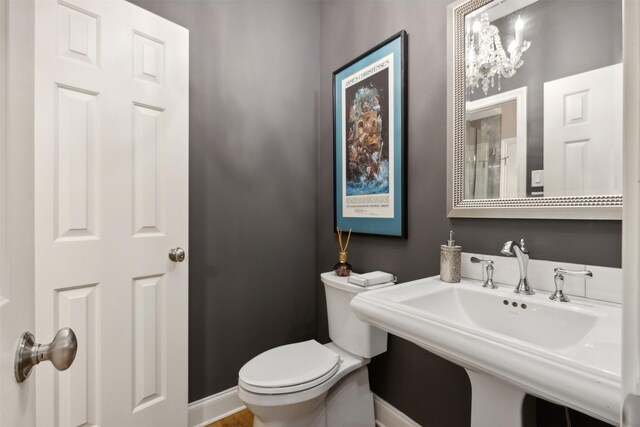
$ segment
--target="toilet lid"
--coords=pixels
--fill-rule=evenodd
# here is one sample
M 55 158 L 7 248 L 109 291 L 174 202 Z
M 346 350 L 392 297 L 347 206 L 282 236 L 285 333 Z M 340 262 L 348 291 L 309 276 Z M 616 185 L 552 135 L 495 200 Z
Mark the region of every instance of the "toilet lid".
M 310 382 L 325 376 L 329 373 L 336 373 L 340 359 L 339 355 L 314 340 L 276 347 L 253 358 L 242 367 L 239 373 L 239 378 L 243 384 L 261 388 L 284 388 Z

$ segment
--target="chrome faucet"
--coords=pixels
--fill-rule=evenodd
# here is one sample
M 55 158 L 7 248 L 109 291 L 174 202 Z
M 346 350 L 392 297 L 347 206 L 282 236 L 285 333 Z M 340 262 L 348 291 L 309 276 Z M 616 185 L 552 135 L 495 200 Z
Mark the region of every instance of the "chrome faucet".
M 535 293 L 530 287 L 527 278 L 527 270 L 529 258 L 529 252 L 525 247 L 525 243 L 524 239 L 521 239 L 520 243 L 513 241 L 509 241 L 505 243 L 501 251 L 502 254 L 506 256 L 516 256 L 520 271 L 520 279 L 518 284 L 514 290 L 514 292 L 520 294 L 531 295 Z

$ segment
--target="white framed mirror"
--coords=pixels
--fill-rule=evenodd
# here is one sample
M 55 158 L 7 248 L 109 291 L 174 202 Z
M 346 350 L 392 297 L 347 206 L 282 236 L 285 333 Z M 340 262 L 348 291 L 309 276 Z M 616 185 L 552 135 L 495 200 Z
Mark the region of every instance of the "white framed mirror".
M 587 219 L 622 219 L 622 0 L 594 0 L 578 4 L 571 0 L 463 0 L 449 6 L 448 27 L 448 172 L 447 198 L 449 217 Z

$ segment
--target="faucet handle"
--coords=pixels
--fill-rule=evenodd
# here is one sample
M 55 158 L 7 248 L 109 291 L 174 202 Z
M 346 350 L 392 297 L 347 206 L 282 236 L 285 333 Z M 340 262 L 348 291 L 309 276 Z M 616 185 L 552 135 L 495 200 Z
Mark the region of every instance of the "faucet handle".
M 494 261 L 492 260 L 486 260 L 480 259 L 476 257 L 471 257 L 470 259 L 472 263 L 481 263 L 486 264 L 493 265 Z
M 591 278 L 593 277 L 593 273 L 591 271 L 587 270 L 568 270 L 561 268 L 554 268 L 554 272 L 556 275 L 569 276 L 582 277 L 587 278 Z
M 481 263 L 485 265 L 486 275 L 486 280 L 482 286 L 487 287 L 491 289 L 495 289 L 499 287 L 493 282 L 494 266 L 493 268 L 494 260 L 483 260 L 476 257 L 471 257 L 471 263 Z
M 570 302 L 570 299 L 564 295 L 563 291 L 564 281 L 564 276 L 571 276 L 587 278 L 592 278 L 594 274 L 590 271 L 586 270 L 568 270 L 560 268 L 555 268 L 554 271 L 555 274 L 554 279 L 556 291 L 548 298 L 554 301 L 565 302 Z

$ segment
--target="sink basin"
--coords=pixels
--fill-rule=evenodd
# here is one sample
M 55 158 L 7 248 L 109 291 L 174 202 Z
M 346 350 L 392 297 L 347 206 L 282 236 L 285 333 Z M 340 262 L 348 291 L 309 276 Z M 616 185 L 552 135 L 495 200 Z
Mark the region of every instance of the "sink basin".
M 476 388 L 497 379 L 506 396 L 512 396 L 517 389 L 522 395 L 526 392 L 563 405 L 569 406 L 610 423 L 618 423 L 621 400 L 621 305 L 573 297 L 568 304 L 548 300 L 549 293 L 541 292 L 529 296 L 514 294 L 513 287 L 503 286 L 495 290 L 484 288 L 476 281 L 463 279 L 459 284 L 444 283 L 436 276 L 360 294 L 352 300 L 352 307 L 361 319 L 391 333 L 409 340 L 467 369 L 471 378 L 475 404 Z M 477 380 L 479 374 L 491 376 L 491 380 Z M 472 418 L 479 409 L 472 407 Z M 512 419 L 503 425 L 515 425 Z M 500 393 L 495 388 L 488 393 Z M 504 407 L 494 408 L 504 412 Z M 490 410 L 485 416 L 493 416 Z M 522 417 L 514 412 L 513 417 Z
M 556 304 L 540 304 L 526 299 L 514 298 L 514 294 L 507 294 L 503 298 L 480 287 L 445 286 L 415 298 L 406 299 L 400 303 L 423 313 L 427 313 L 444 321 L 449 321 L 466 328 L 476 328 L 501 334 L 540 346 L 555 349 L 570 347 L 582 340 L 586 334 L 592 330 L 598 319 L 595 313 L 577 308 L 567 309 Z

